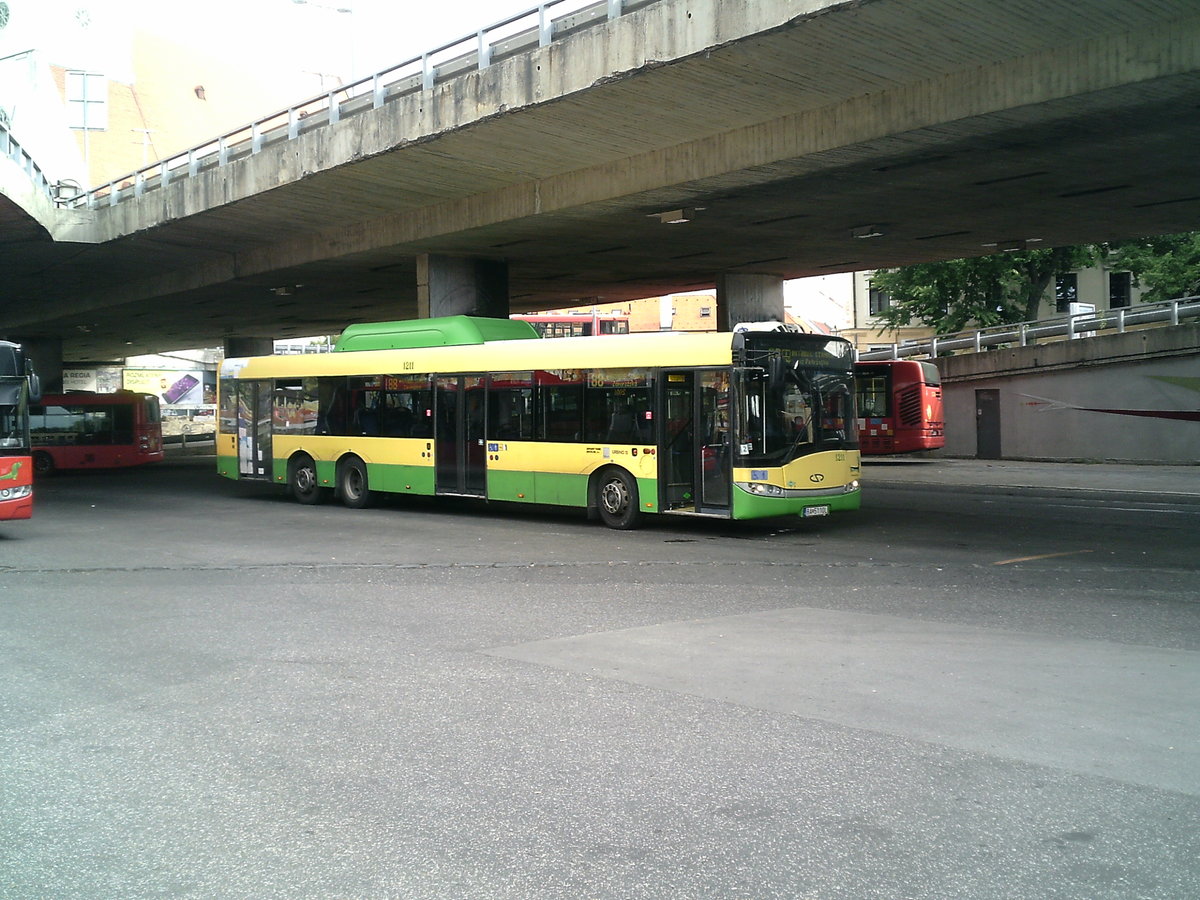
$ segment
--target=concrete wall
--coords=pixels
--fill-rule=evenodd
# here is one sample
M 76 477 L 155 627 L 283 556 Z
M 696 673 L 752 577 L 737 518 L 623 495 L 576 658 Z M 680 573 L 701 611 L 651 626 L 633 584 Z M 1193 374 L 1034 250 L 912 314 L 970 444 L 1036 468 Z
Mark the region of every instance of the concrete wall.
M 1007 459 L 1028 459 L 1200 464 L 1200 325 L 1182 325 L 1086 339 L 938 359 L 943 378 L 947 431 L 946 455 L 972 457 L 977 455 L 978 410 L 976 390 L 999 391 L 1000 456 Z M 1161 417 L 1160 413 L 1191 415 L 1191 419 Z

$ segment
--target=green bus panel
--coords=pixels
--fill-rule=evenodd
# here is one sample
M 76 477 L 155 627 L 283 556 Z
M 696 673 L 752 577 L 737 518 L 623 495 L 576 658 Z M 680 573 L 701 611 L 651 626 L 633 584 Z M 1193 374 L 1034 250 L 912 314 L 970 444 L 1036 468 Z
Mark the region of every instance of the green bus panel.
M 372 490 L 405 494 L 432 495 L 434 491 L 434 468 L 430 466 L 396 465 L 377 463 L 367 463 L 368 485 Z
M 588 502 L 589 477 L 586 475 L 536 472 L 535 477 L 535 499 L 539 503 L 585 508 Z
M 487 475 L 487 496 L 489 500 L 520 502 L 538 502 L 536 495 L 536 484 L 537 474 L 533 472 L 489 469 Z
M 218 474 L 233 480 L 239 480 L 239 466 L 237 456 L 218 455 L 217 460 L 217 470 Z

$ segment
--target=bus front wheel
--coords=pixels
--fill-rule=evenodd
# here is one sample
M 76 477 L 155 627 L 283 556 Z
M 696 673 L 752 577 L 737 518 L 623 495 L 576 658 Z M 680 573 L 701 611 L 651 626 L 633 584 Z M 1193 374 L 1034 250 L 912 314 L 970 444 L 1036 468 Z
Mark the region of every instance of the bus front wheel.
M 53 459 L 50 454 L 43 451 L 35 451 L 32 455 L 32 464 L 35 475 L 44 477 L 52 475 L 55 471 L 55 464 Z
M 369 486 L 366 465 L 359 458 L 351 458 L 343 463 L 340 468 L 339 481 L 339 489 L 342 501 L 345 506 L 354 509 L 360 509 L 369 506 L 371 501 L 371 492 Z
M 610 468 L 602 473 L 596 483 L 595 495 L 596 505 L 601 519 L 605 525 L 613 529 L 626 530 L 638 527 L 642 518 L 636 481 L 631 475 L 622 469 Z
M 314 462 L 310 457 L 302 456 L 292 460 L 289 466 L 289 484 L 293 497 L 299 502 L 306 505 L 311 505 L 319 503 L 324 499 L 324 490 L 320 487 Z

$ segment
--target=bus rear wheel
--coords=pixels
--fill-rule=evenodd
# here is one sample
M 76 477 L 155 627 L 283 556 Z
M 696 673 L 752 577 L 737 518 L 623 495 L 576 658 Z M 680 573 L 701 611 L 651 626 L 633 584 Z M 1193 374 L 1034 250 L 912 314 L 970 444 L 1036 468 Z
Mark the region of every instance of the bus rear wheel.
M 630 474 L 620 468 L 610 468 L 602 473 L 596 482 L 595 493 L 596 506 L 601 519 L 605 525 L 613 529 L 626 530 L 635 528 L 641 523 L 642 515 L 639 506 L 639 496 L 636 482 Z
M 306 505 L 311 505 L 323 502 L 325 491 L 320 487 L 314 462 L 309 456 L 301 456 L 293 459 L 289 465 L 288 483 L 293 497 L 299 502 Z
M 369 506 L 371 502 L 371 492 L 369 486 L 366 466 L 361 459 L 351 458 L 342 463 L 339 470 L 339 490 L 343 504 L 348 508 L 359 509 Z
M 50 454 L 43 451 L 34 451 L 32 455 L 32 464 L 35 475 L 46 477 L 54 474 L 56 467 L 53 459 Z

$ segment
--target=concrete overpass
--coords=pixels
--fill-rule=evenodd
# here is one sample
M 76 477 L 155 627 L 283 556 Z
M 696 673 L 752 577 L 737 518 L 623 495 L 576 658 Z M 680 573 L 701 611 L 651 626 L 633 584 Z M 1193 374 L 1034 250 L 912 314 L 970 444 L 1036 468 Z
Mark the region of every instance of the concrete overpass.
M 1067 5 L 1027 0 L 608 0 L 556 24 L 484 35 L 476 50 L 435 65 L 419 60 L 351 90 L 300 105 L 219 140 L 211 157 L 188 154 L 97 191 L 76 207 L 43 207 L 14 195 L 12 172 L 0 174 L 0 333 L 60 343 L 67 360 L 101 359 L 146 351 L 220 343 L 237 336 L 284 336 L 339 331 L 347 322 L 419 315 L 418 287 L 435 312 L 463 303 L 494 312 L 639 297 L 721 285 L 725 304 L 753 309 L 756 290 L 785 278 L 980 254 L 1027 241 L 1045 246 L 1193 229 L 1200 214 L 1200 10 L 1192 0 L 1081 0 Z

